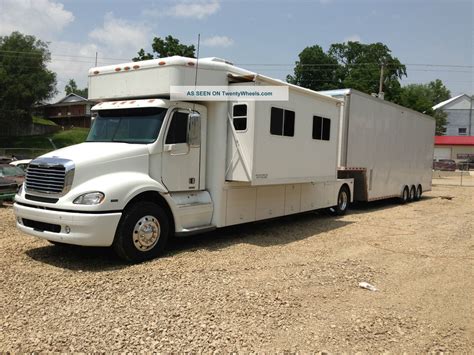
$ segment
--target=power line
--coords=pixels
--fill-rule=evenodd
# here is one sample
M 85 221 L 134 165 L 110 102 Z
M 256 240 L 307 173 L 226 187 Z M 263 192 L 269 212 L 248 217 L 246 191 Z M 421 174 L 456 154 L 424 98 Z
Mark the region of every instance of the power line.
M 474 68 L 474 65 L 445 64 L 425 63 L 401 63 L 401 65 L 410 66 L 444 67 L 459 68 Z M 249 66 L 258 66 L 269 67 L 273 66 L 288 67 L 293 67 L 298 63 L 236 63 L 236 65 Z M 43 53 L 28 51 L 18 51 L 0 50 L 0 53 L 11 54 L 17 54 L 39 56 L 43 56 Z M 50 53 L 51 57 L 83 58 L 88 59 L 95 60 L 95 56 L 88 56 L 64 54 Z M 336 67 L 341 65 L 340 63 L 321 63 L 301 64 L 298 65 L 306 67 L 320 66 L 322 67 L 327 66 L 332 67 Z M 377 62 L 363 62 L 361 63 L 348 63 L 343 65 L 352 66 L 362 66 L 369 65 L 380 66 L 381 64 Z M 114 58 L 104 57 L 99 60 L 106 61 L 131 61 L 131 58 Z M 384 66 L 398 66 L 398 63 L 388 63 Z

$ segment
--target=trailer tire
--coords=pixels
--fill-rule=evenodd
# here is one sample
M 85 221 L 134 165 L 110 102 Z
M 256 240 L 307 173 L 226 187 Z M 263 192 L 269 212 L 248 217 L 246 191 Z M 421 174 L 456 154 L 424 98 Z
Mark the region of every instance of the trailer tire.
M 340 189 L 338 195 L 337 201 L 337 205 L 329 208 L 326 210 L 332 215 L 340 216 L 344 215 L 347 211 L 350 201 L 350 192 L 349 188 L 345 185 L 343 185 Z
M 167 215 L 164 209 L 160 206 L 152 202 L 146 201 L 140 201 L 126 208 L 118 225 L 114 241 L 112 246 L 116 254 L 121 258 L 128 262 L 137 263 L 155 258 L 162 254 L 166 248 L 170 233 L 170 223 Z
M 416 189 L 415 200 L 415 201 L 419 201 L 421 199 L 422 193 L 422 186 L 420 185 L 418 185 Z
M 409 200 L 409 191 L 408 186 L 405 186 L 403 189 L 402 194 L 400 198 L 400 200 L 402 204 L 406 204 Z
M 416 199 L 416 189 L 414 185 L 412 185 L 409 192 L 409 197 L 408 201 L 411 202 L 415 201 Z

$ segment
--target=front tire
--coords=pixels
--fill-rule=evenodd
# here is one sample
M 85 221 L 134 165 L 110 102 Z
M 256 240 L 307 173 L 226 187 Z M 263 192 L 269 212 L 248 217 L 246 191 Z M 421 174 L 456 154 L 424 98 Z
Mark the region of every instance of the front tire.
M 136 263 L 156 258 L 164 252 L 170 235 L 170 225 L 168 217 L 164 209 L 160 206 L 154 203 L 146 201 L 142 201 L 134 204 L 125 210 L 119 223 L 113 244 L 113 249 L 119 257 L 129 262 Z

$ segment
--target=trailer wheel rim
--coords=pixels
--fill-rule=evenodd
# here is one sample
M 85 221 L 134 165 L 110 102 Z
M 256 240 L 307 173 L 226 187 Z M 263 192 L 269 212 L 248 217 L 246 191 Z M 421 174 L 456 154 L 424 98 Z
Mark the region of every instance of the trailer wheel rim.
M 343 211 L 344 210 L 347 208 L 348 200 L 348 196 L 346 191 L 344 190 L 342 190 L 339 195 L 338 204 L 339 205 L 339 209 Z
M 403 200 L 405 201 L 409 200 L 408 199 L 409 192 L 407 188 L 405 188 L 403 192 Z
M 145 252 L 151 250 L 157 243 L 160 237 L 161 230 L 160 225 L 156 217 L 150 215 L 146 215 L 138 220 L 134 227 L 132 236 L 134 245 L 139 251 Z
M 410 199 L 414 200 L 416 196 L 416 191 L 414 187 L 410 190 Z
M 421 188 L 419 185 L 416 191 L 416 198 L 419 199 L 421 198 L 422 192 Z

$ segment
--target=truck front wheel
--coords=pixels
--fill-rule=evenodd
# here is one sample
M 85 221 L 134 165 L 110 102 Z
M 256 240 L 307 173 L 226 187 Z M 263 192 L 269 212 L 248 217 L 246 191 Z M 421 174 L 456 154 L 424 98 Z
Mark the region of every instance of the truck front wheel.
M 146 201 L 142 201 L 134 204 L 126 209 L 123 214 L 117 229 L 113 245 L 113 248 L 118 256 L 129 262 L 140 262 L 155 258 L 164 252 L 170 233 L 170 224 L 166 213 L 163 208 L 154 203 Z

